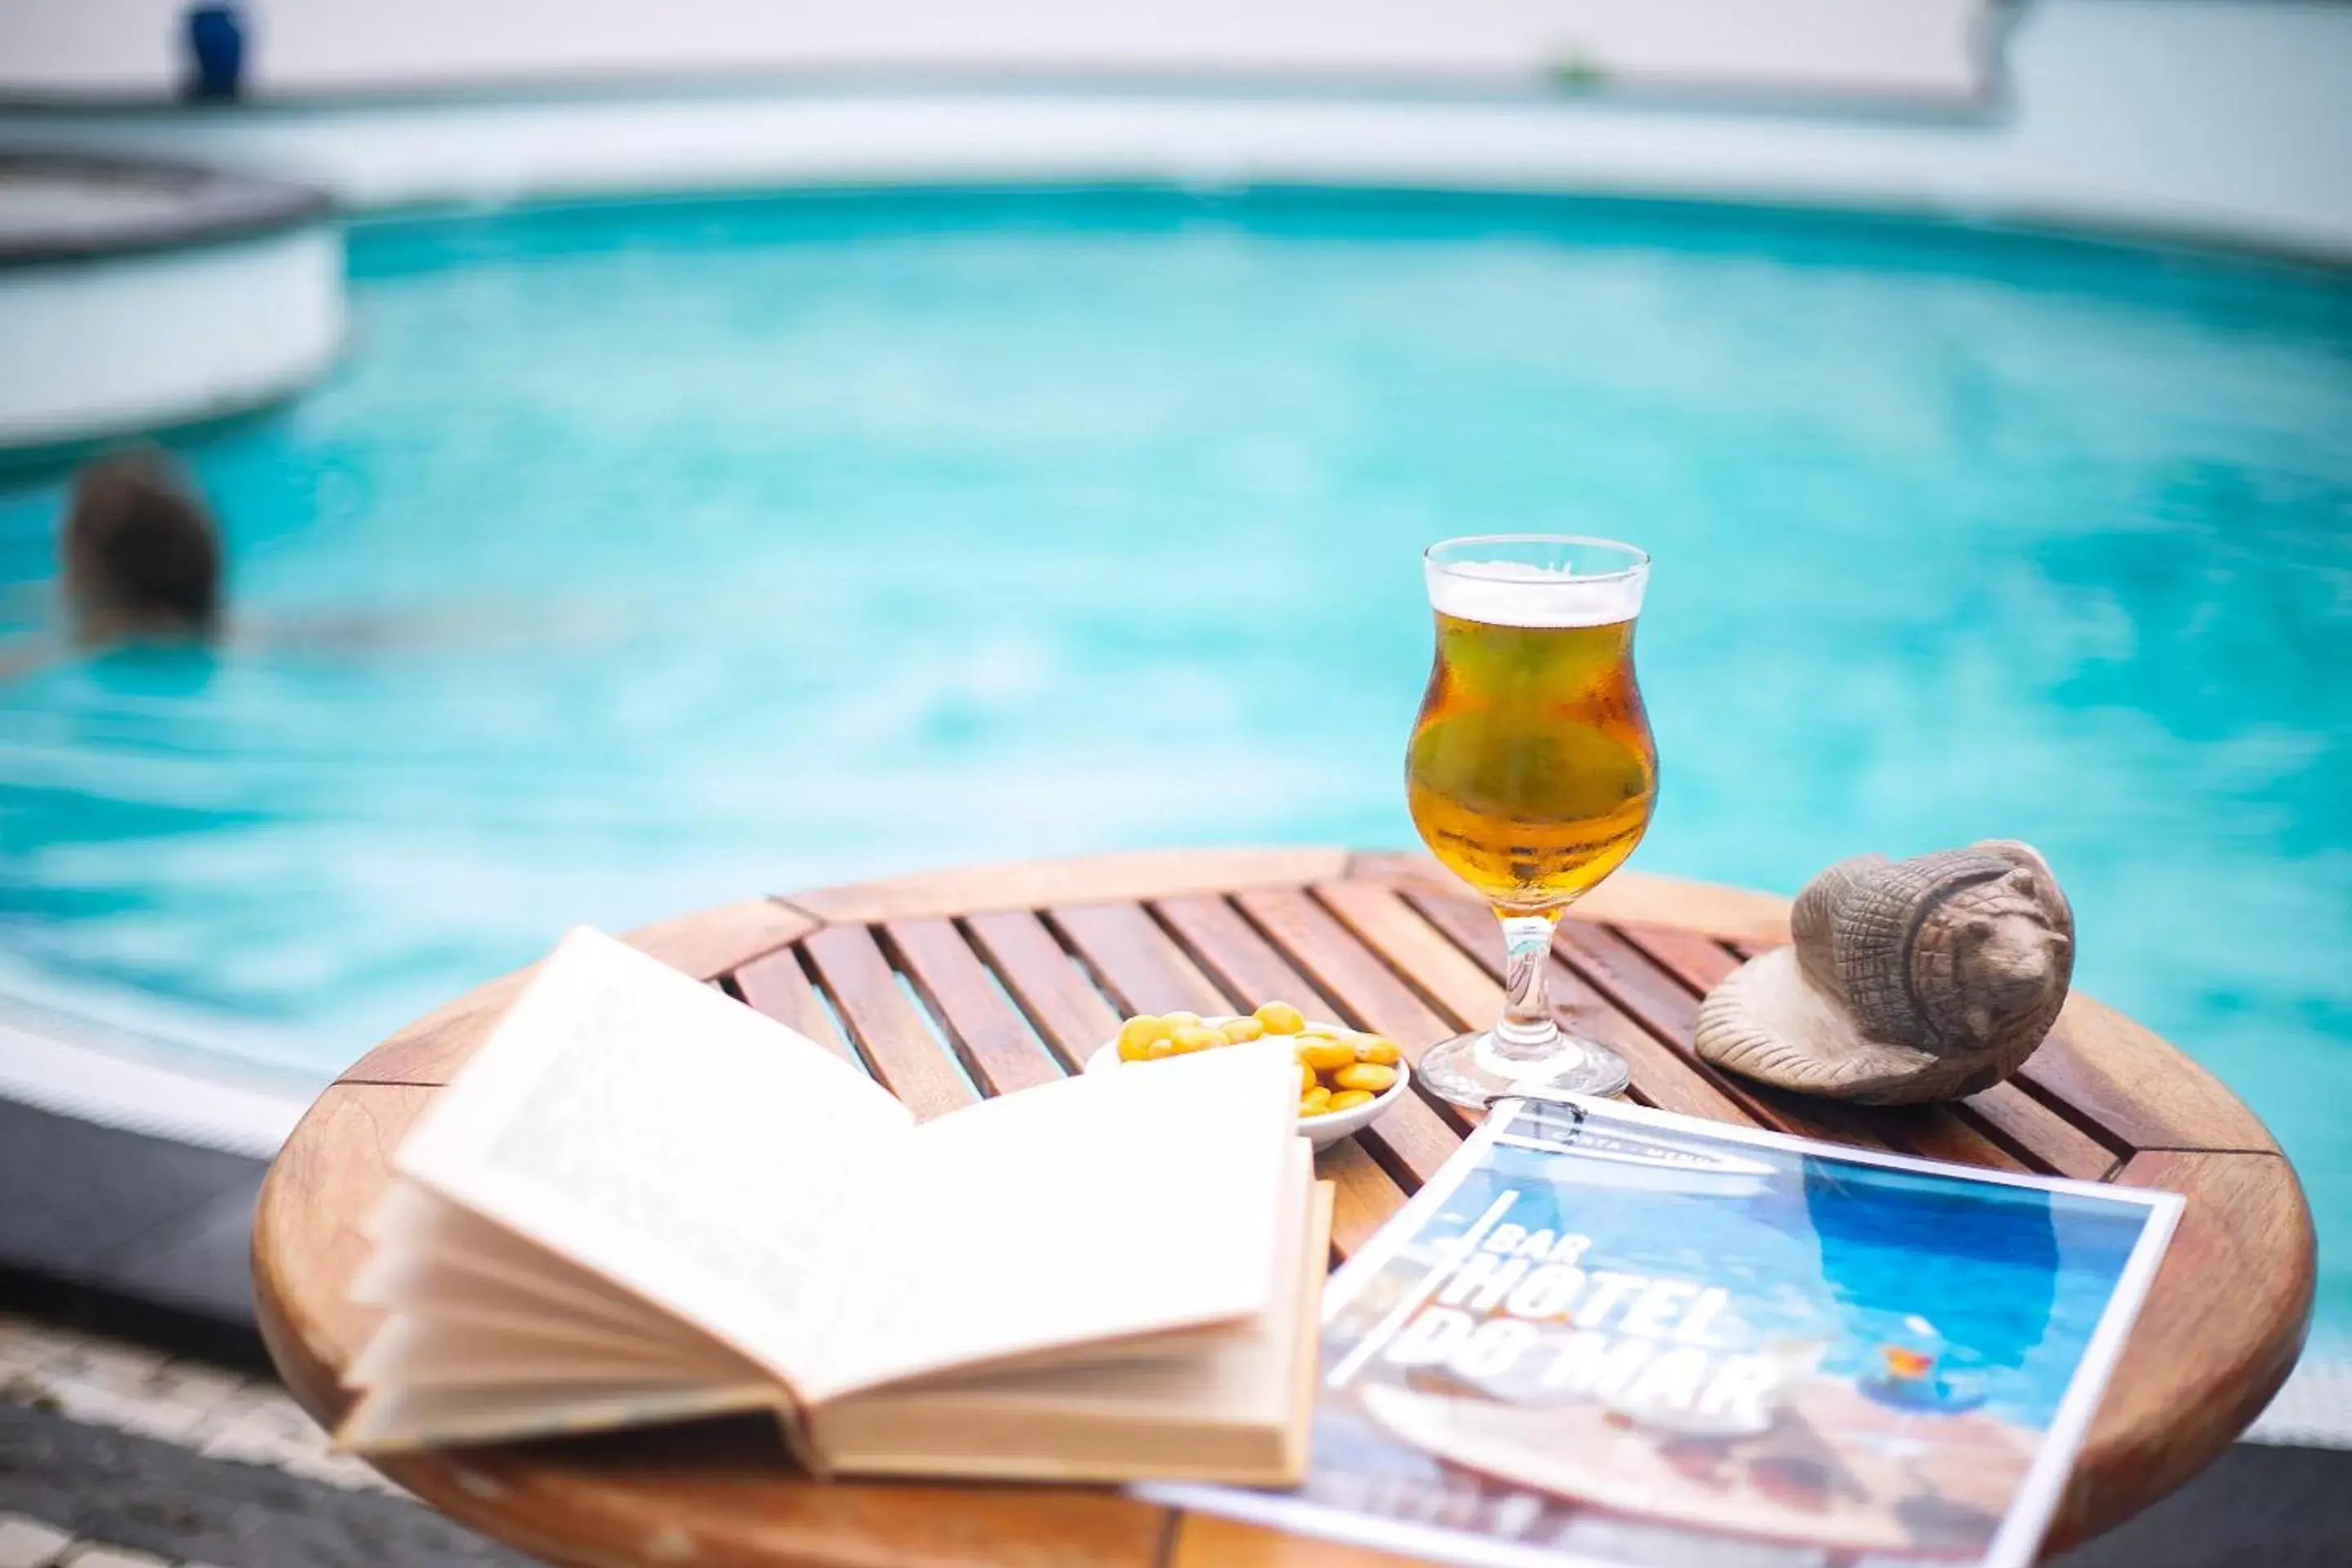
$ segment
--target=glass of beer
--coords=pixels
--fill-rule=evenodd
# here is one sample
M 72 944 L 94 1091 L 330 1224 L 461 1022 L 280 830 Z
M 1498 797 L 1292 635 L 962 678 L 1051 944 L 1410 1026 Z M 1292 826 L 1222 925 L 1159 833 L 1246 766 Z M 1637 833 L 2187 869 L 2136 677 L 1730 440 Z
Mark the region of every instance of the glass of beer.
M 1426 552 L 1423 568 L 1437 629 L 1434 663 L 1409 744 L 1406 773 L 1412 817 L 1435 858 L 1492 904 L 1502 923 L 1507 958 L 1503 1016 L 1494 1027 L 1433 1047 L 1416 1068 L 1424 1085 L 1445 1100 L 1473 1107 L 1540 1088 L 1611 1096 L 1630 1081 L 1625 1063 L 1603 1046 L 1563 1034 L 1552 1015 L 1546 984 L 1552 933 L 1564 908 L 1619 868 L 1644 835 L 1656 796 L 1656 752 L 1633 671 L 1633 638 L 1650 561 L 1641 550 L 1615 542 L 1567 536 L 1499 535 L 1447 540 Z

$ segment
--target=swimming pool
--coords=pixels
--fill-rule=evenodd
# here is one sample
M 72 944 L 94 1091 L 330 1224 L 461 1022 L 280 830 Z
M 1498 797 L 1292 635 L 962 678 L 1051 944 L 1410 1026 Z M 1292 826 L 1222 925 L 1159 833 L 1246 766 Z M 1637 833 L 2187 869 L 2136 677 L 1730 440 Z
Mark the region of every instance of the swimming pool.
M 618 926 L 752 892 L 991 857 L 1214 841 L 1412 842 L 1399 773 L 1429 649 L 1416 552 L 1446 532 L 1537 528 L 1626 536 L 1656 556 L 1640 658 L 1664 759 L 1661 816 L 1635 866 L 1788 889 L 1834 857 L 2014 835 L 2043 847 L 2076 903 L 2084 986 L 2146 1018 L 2221 1072 L 2282 1134 L 2321 1215 L 2326 1300 L 2352 1321 L 2352 984 L 2341 959 L 2352 932 L 2352 282 L 2256 264 L 1916 223 L 1662 205 L 1304 192 L 1069 191 L 814 195 L 528 209 L 367 221 L 350 233 L 353 343 L 338 373 L 292 406 L 184 445 L 226 519 L 247 641 L 219 655 L 121 654 L 0 685 L 0 989 L 322 1078 L 407 1016 L 538 952 L 572 919 Z M 0 482 L 0 572 L 21 626 L 47 576 L 57 481 Z

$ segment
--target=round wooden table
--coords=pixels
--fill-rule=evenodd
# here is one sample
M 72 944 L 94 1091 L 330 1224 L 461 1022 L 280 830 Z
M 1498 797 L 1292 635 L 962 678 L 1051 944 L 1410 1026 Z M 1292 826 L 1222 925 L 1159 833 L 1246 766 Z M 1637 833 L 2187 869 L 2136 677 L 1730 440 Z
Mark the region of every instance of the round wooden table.
M 1066 1074 L 1131 1011 L 1232 1011 L 1275 996 L 1392 1037 L 1412 1052 L 1497 1015 L 1500 944 L 1492 917 L 1423 858 L 1307 849 L 1145 854 L 966 869 L 736 904 L 642 930 L 630 942 L 859 1062 L 922 1116 Z M 1786 939 L 1786 900 L 1622 872 L 1581 903 L 1556 941 L 1553 993 L 1565 1019 L 1628 1058 L 1635 1099 L 1667 1110 L 1967 1163 L 2183 1192 L 2186 1214 L 2074 1476 L 2050 1538 L 2053 1551 L 2132 1514 L 2215 1458 L 2273 1394 L 2298 1354 L 2312 1302 L 2315 1242 L 2297 1179 L 2260 1121 L 2212 1077 L 2144 1027 L 2079 994 L 2016 1079 L 1952 1106 L 1873 1110 L 1791 1097 L 1718 1075 L 1689 1050 L 1698 997 L 1751 951 Z M 812 1483 L 795 1476 L 771 1428 L 741 1420 L 588 1440 L 413 1456 L 385 1463 L 393 1479 L 462 1521 L 542 1559 L 566 1564 L 1118 1565 L 1235 1568 L 1372 1563 L 1374 1555 L 1161 1510 L 1100 1489 Z M 383 1188 L 393 1147 L 520 988 L 516 974 L 449 1005 L 378 1046 L 320 1098 L 275 1163 L 260 1201 L 254 1258 L 261 1326 L 282 1375 L 311 1415 L 331 1424 L 348 1401 L 341 1379 L 369 1324 L 344 1295 L 366 1247 L 358 1226 Z M 1465 1123 L 1450 1108 L 1415 1099 L 1318 1161 L 1338 1189 L 1337 1249 L 1357 1247 L 1454 1150 Z

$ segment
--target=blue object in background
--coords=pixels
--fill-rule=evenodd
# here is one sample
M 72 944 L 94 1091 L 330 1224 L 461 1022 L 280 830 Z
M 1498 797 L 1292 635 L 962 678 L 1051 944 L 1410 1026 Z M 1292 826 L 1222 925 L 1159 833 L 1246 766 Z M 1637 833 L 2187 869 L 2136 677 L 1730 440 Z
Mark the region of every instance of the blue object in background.
M 185 85 L 187 96 L 199 100 L 233 100 L 240 96 L 247 40 L 243 19 L 235 5 L 207 4 L 190 6 L 184 14 L 184 35 L 190 68 Z

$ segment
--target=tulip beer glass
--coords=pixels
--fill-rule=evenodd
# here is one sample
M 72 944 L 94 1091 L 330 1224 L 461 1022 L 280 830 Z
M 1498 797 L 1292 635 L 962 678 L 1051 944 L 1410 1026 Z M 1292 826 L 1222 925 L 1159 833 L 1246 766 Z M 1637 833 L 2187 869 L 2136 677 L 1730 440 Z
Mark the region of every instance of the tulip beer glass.
M 1491 903 L 1502 921 L 1507 956 L 1505 1013 L 1494 1028 L 1433 1047 L 1417 1067 L 1423 1084 L 1447 1100 L 1471 1107 L 1539 1087 L 1603 1096 L 1622 1090 L 1630 1078 L 1624 1063 L 1606 1047 L 1562 1034 L 1551 1014 L 1546 985 L 1551 934 L 1564 907 L 1619 868 L 1642 838 L 1653 812 L 1656 784 L 1655 751 L 1633 668 L 1633 633 L 1649 571 L 1647 555 L 1625 544 L 1569 536 L 1501 535 L 1445 541 L 1426 552 L 1423 568 L 1437 629 L 1434 664 L 1408 747 L 1407 781 L 1411 816 L 1434 858 Z

